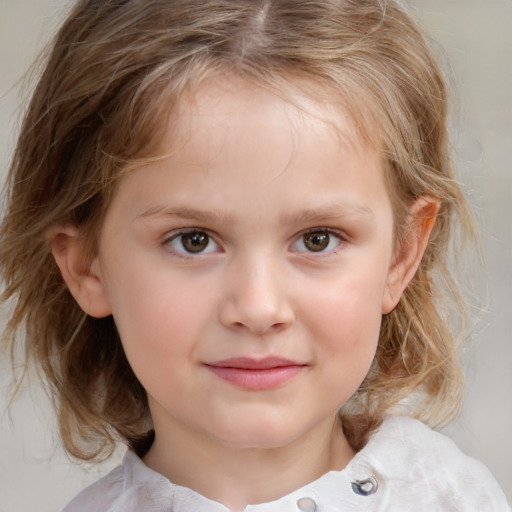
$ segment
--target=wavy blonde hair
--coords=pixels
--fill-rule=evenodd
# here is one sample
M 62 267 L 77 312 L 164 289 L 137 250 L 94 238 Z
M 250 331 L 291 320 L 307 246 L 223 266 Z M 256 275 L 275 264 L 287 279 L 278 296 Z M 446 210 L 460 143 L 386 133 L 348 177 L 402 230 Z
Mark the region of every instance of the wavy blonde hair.
M 26 113 L 8 177 L 5 214 L 0 233 L 0 267 L 5 283 L 4 300 L 14 304 L 3 338 L 11 347 L 24 343 L 26 359 L 41 369 L 58 413 L 61 436 L 67 452 L 86 461 L 107 457 L 119 439 L 141 453 L 152 426 L 145 392 L 127 363 L 112 317 L 98 319 L 87 316 L 73 300 L 52 257 L 46 233 L 56 223 L 69 222 L 78 226 L 94 256 L 99 229 L 120 175 L 156 156 L 155 149 L 166 121 L 185 92 L 194 90 L 205 80 L 229 72 L 284 96 L 291 85 L 348 113 L 363 136 L 382 147 L 388 185 L 395 212 L 396 237 L 399 242 L 408 207 L 414 199 L 425 194 L 440 201 L 440 209 L 431 239 L 418 271 L 395 310 L 383 318 L 378 349 L 371 370 L 359 390 L 341 410 L 345 431 L 354 448 L 359 449 L 389 410 L 417 391 L 409 413 L 435 425 L 447 421 L 457 408 L 461 386 L 460 371 L 455 353 L 454 310 L 461 312 L 464 305 L 447 265 L 449 244 L 458 220 L 461 233 L 471 233 L 472 227 L 467 205 L 452 172 L 447 126 L 447 92 L 441 69 L 425 37 L 402 7 L 393 0 L 314 0 L 300 3 L 292 0 L 79 0 L 56 36 Z

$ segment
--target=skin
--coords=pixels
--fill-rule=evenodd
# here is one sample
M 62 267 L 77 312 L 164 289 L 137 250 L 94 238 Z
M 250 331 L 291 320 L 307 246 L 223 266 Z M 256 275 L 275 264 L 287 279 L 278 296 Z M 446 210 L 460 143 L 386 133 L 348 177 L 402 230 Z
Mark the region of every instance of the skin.
M 86 268 L 84 252 L 74 226 L 55 226 L 51 248 L 71 291 L 84 310 L 95 317 L 113 314 L 131 367 L 147 391 L 156 434 L 155 442 L 143 461 L 178 484 L 187 486 L 238 511 L 248 504 L 273 500 L 315 479 L 331 469 L 343 469 L 354 455 L 338 421 L 337 411 L 357 389 L 368 372 L 376 350 L 382 316 L 393 309 L 419 264 L 435 216 L 436 206 L 424 197 L 411 207 L 412 233 L 400 249 L 393 246 L 393 215 L 378 150 L 364 146 L 346 117 L 296 94 L 293 105 L 267 91 L 234 78 L 203 87 L 183 102 L 159 148 L 167 157 L 123 176 L 100 233 L 99 251 L 91 266 Z M 263 389 L 249 389 L 219 377 L 209 365 L 217 361 L 242 357 L 258 360 L 271 356 L 293 361 L 298 369 L 287 380 Z M 196 230 L 206 245 L 194 254 L 186 250 L 190 230 Z M 315 236 L 329 241 L 325 248 L 310 250 Z

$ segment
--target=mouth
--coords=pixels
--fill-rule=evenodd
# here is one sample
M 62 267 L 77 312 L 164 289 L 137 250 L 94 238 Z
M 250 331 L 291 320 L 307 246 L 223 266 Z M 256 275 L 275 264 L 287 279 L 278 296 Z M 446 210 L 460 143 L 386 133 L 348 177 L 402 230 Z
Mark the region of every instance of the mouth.
M 249 390 L 266 390 L 281 387 L 307 367 L 307 365 L 302 363 L 287 359 L 276 357 L 269 357 L 261 359 L 257 359 L 243 357 L 223 360 L 203 364 L 204 366 L 219 378 L 238 387 Z

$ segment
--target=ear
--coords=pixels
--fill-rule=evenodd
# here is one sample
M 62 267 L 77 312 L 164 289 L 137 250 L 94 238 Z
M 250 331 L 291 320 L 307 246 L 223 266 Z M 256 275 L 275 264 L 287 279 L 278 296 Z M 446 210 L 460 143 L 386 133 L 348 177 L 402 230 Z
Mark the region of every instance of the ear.
M 105 291 L 97 259 L 90 263 L 87 257 L 84 243 L 80 236 L 76 227 L 67 224 L 51 226 L 47 234 L 47 238 L 50 244 L 53 256 L 67 285 L 70 292 L 83 310 L 91 316 L 99 318 L 107 316 L 111 314 L 110 306 Z
M 436 199 L 426 196 L 421 196 L 413 202 L 409 209 L 405 235 L 396 251 L 388 274 L 385 292 L 382 305 L 382 313 L 386 314 L 392 311 L 398 303 L 403 293 L 414 276 L 420 264 L 429 240 L 439 208 L 439 203 Z

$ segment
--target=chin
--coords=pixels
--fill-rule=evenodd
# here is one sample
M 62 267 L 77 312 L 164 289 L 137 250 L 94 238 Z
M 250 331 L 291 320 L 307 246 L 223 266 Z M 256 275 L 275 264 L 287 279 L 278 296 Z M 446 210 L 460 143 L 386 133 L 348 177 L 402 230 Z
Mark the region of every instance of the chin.
M 301 436 L 301 432 L 282 424 L 276 424 L 272 422 L 262 422 L 261 420 L 248 425 L 244 428 L 239 425 L 237 429 L 234 423 L 227 435 L 222 436 L 224 443 L 232 447 L 243 449 L 255 449 L 270 450 L 280 448 L 289 444 Z

